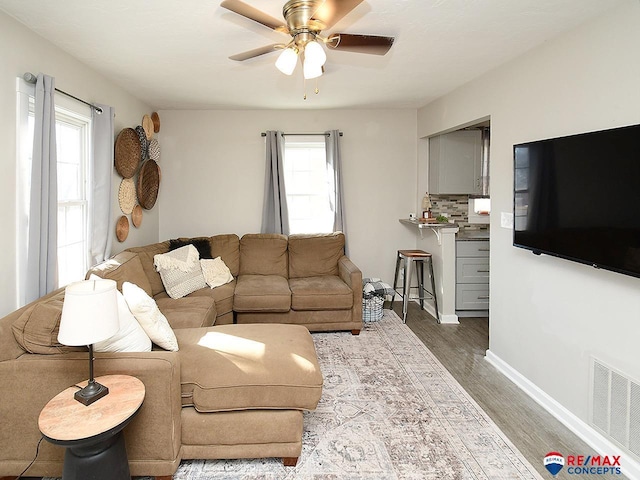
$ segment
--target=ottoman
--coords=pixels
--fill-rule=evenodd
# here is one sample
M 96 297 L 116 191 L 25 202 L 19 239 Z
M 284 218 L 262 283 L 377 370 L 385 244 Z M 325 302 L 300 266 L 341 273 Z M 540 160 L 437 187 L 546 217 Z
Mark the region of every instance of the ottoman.
M 323 380 L 312 339 L 306 327 L 298 325 L 272 324 L 241 324 L 175 330 L 179 346 L 182 401 L 182 459 L 244 458 L 282 457 L 286 465 L 294 465 L 301 452 L 302 438 L 303 410 L 315 410 L 321 396 Z

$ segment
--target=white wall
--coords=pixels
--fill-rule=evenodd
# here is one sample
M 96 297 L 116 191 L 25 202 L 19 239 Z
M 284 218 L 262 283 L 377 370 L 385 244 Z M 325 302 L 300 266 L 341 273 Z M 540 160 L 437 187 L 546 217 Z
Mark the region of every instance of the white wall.
M 3 13 L 0 13 L 0 166 L 2 173 L 0 177 L 0 251 L 4 253 L 0 257 L 0 317 L 16 308 L 16 267 L 15 263 L 16 239 L 16 78 L 28 71 L 34 74 L 42 72 L 55 77 L 57 87 L 85 100 L 114 106 L 116 111 L 115 126 L 116 135 L 123 127 L 139 125 L 144 113 L 150 113 L 151 109 L 121 88 L 108 81 L 98 73 L 82 64 Z M 138 245 L 158 241 L 158 211 L 157 207 L 145 214 L 142 226 L 139 230 L 132 227 L 127 242 L 120 244 L 114 240 L 113 251 L 118 251 L 130 245 Z M 120 177 L 113 171 L 113 229 L 117 218 L 121 213 L 116 200 Z
M 637 349 L 640 336 L 640 280 L 547 256 L 537 256 L 512 246 L 512 230 L 500 228 L 500 212 L 512 212 L 512 145 L 521 142 L 640 123 L 640 2 L 630 0 L 622 7 L 534 50 L 419 110 L 418 115 L 418 136 L 423 137 L 491 115 L 491 186 L 492 210 L 497 213 L 491 216 L 491 278 L 490 351 L 515 369 L 583 421 L 588 421 L 589 356 L 598 357 L 631 376 L 640 379 L 640 356 Z
M 260 232 L 265 170 L 265 140 L 260 134 L 268 129 L 307 133 L 338 129 L 344 132 L 341 142 L 343 161 L 347 233 L 351 258 L 362 269 L 364 276 L 377 276 L 391 282 L 395 263 L 395 251 L 399 248 L 412 248 L 415 243 L 415 234 L 397 221 L 415 209 L 416 195 L 416 110 L 394 110 L 249 111 L 162 111 L 162 151 L 160 163 L 162 170 L 160 205 L 160 239 L 182 236 L 209 235 L 220 233 L 255 233 Z M 321 94 L 331 95 L 329 88 Z

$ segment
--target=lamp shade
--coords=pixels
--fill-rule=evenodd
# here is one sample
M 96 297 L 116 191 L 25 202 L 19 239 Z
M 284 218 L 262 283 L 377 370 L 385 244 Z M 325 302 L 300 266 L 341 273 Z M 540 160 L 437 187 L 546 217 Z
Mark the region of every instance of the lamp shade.
M 66 286 L 58 336 L 58 340 L 62 345 L 75 346 L 90 345 L 107 339 L 114 335 L 119 329 L 119 320 L 116 291 L 116 282 L 112 280 L 102 279 L 98 280 L 90 280 L 73 283 Z
M 285 48 L 280 54 L 275 64 L 278 69 L 283 73 L 287 75 L 291 75 L 295 69 L 297 62 L 298 57 L 297 53 L 294 49 L 290 48 Z
M 326 63 L 327 57 L 325 52 L 322 46 L 316 41 L 310 41 L 305 47 L 305 63 L 309 61 L 316 65 L 320 67 Z
M 305 57 L 303 68 L 303 74 L 305 79 L 311 79 L 319 77 L 322 75 L 322 66 L 311 61 L 310 61 Z

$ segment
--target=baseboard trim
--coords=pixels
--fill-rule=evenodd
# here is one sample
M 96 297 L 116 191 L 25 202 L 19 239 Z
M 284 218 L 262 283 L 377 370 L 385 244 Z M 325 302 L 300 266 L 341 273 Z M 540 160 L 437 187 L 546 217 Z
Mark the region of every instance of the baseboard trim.
M 628 453 L 607 439 L 594 429 L 559 403 L 490 350 L 486 350 L 485 360 L 487 361 L 516 385 L 570 430 L 601 455 L 620 455 L 622 459 L 622 473 L 627 476 L 629 480 L 640 480 L 640 463 L 631 458 Z M 588 452 L 570 452 L 577 454 L 582 454 Z

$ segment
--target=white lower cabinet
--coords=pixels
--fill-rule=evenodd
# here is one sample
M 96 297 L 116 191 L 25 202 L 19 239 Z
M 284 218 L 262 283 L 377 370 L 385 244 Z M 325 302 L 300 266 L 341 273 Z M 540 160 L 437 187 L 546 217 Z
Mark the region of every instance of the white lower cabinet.
M 457 240 L 456 245 L 456 310 L 464 311 L 467 310 L 489 310 L 489 240 Z

